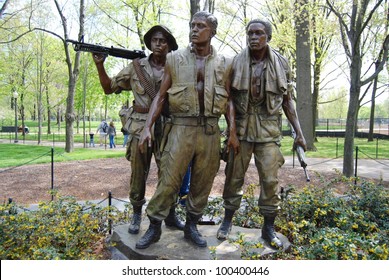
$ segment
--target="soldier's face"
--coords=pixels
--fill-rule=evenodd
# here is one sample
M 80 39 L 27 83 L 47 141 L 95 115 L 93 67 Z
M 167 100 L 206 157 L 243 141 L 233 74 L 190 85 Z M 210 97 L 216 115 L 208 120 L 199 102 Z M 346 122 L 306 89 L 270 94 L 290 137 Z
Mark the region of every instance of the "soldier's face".
M 199 44 L 209 42 L 212 37 L 214 36 L 211 26 L 207 22 L 205 17 L 197 17 L 193 19 L 191 23 L 191 29 L 190 36 L 191 42 L 195 44 Z
M 157 32 L 154 32 L 151 38 L 151 49 L 154 55 L 161 56 L 166 56 L 167 54 L 170 50 L 169 45 L 167 39 L 163 33 L 159 31 L 155 31 Z
M 268 38 L 268 36 L 265 30 L 265 26 L 263 24 L 259 23 L 253 23 L 248 27 L 247 34 L 248 45 L 251 50 L 261 50 L 267 46 Z

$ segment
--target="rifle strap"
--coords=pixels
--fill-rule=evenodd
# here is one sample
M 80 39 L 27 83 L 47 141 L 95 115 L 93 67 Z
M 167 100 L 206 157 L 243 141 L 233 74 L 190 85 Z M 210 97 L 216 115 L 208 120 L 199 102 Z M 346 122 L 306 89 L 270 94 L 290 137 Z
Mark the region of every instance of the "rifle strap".
M 150 97 L 152 101 L 155 97 L 157 93 L 154 86 L 152 84 L 150 80 L 151 79 L 147 79 L 144 72 L 141 68 L 139 61 L 139 58 L 133 60 L 134 69 L 139 79 L 141 84 L 145 90 Z

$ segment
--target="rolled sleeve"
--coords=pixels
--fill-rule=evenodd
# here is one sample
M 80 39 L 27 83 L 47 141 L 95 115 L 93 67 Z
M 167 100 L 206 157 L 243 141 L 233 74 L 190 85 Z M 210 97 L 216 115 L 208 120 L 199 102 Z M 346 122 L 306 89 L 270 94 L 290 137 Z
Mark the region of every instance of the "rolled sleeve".
M 130 90 L 132 89 L 131 84 L 132 66 L 132 62 L 131 64 L 123 69 L 115 76 L 111 78 L 111 87 L 114 93 L 119 93 L 123 90 Z

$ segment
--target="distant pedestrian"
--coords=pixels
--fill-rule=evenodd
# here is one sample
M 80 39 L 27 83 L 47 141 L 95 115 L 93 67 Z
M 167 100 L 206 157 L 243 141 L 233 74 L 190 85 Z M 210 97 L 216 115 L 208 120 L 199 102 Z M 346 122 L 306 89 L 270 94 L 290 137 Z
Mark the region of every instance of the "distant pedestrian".
M 122 126 L 121 131 L 123 133 L 124 139 L 123 143 L 123 147 L 126 147 L 129 137 L 129 133 L 126 129 L 125 130 Z
M 95 147 L 94 138 L 94 134 L 91 130 L 89 134 L 90 137 L 90 141 L 89 146 L 91 147 Z
M 99 125 L 96 131 L 96 134 L 99 133 L 99 138 L 100 146 L 104 146 L 102 145 L 106 143 L 106 138 L 108 127 L 107 121 L 103 120 L 102 121 Z
M 110 148 L 116 148 L 116 146 L 114 140 L 114 139 L 116 135 L 116 129 L 114 125 L 114 123 L 115 122 L 111 121 L 108 128 L 107 133 L 109 137 L 109 142 Z

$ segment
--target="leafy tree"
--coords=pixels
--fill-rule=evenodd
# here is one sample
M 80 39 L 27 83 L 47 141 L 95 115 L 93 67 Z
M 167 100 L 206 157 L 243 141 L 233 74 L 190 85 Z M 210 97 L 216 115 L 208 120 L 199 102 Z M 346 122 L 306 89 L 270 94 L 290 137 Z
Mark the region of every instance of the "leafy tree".
M 313 69 L 313 85 L 312 100 L 313 134 L 316 142 L 316 122 L 318 111 L 319 102 L 321 95 L 321 89 L 325 87 L 325 83 L 326 75 L 322 79 L 323 73 L 323 69 L 327 62 L 331 45 L 336 37 L 336 28 L 334 22 L 330 16 L 331 13 L 323 7 L 324 0 L 313 0 L 311 12 L 312 18 L 312 30 L 311 35 L 312 35 Z
M 385 37 L 382 41 L 383 59 L 373 73 L 369 73 L 364 77 L 362 74 L 362 68 L 364 65 L 364 60 L 369 48 L 369 42 L 377 39 L 375 33 L 371 32 L 377 22 L 373 21 L 376 14 L 381 16 L 381 24 L 387 24 L 385 13 L 388 9 L 383 7 L 386 1 L 382 0 L 366 0 L 339 2 L 341 1 L 326 0 L 329 10 L 335 14 L 339 21 L 340 31 L 344 50 L 349 62 L 350 68 L 350 83 L 349 100 L 345 138 L 343 165 L 343 174 L 348 177 L 352 176 L 354 172 L 353 158 L 354 144 L 354 138 L 360 101 L 361 88 L 371 82 L 383 68 L 388 56 L 389 42 L 389 35 L 385 33 Z
M 324 99 L 319 103 L 321 104 L 319 114 L 322 118 L 327 118 L 334 119 L 332 118 L 344 119 L 346 118 L 347 108 L 347 94 L 348 96 L 347 89 L 344 87 L 340 87 L 340 88 L 331 92 L 327 95 L 326 99 Z
M 9 0 L 5 0 L 0 9 L 0 18 L 2 16 L 6 9 L 9 2 Z

